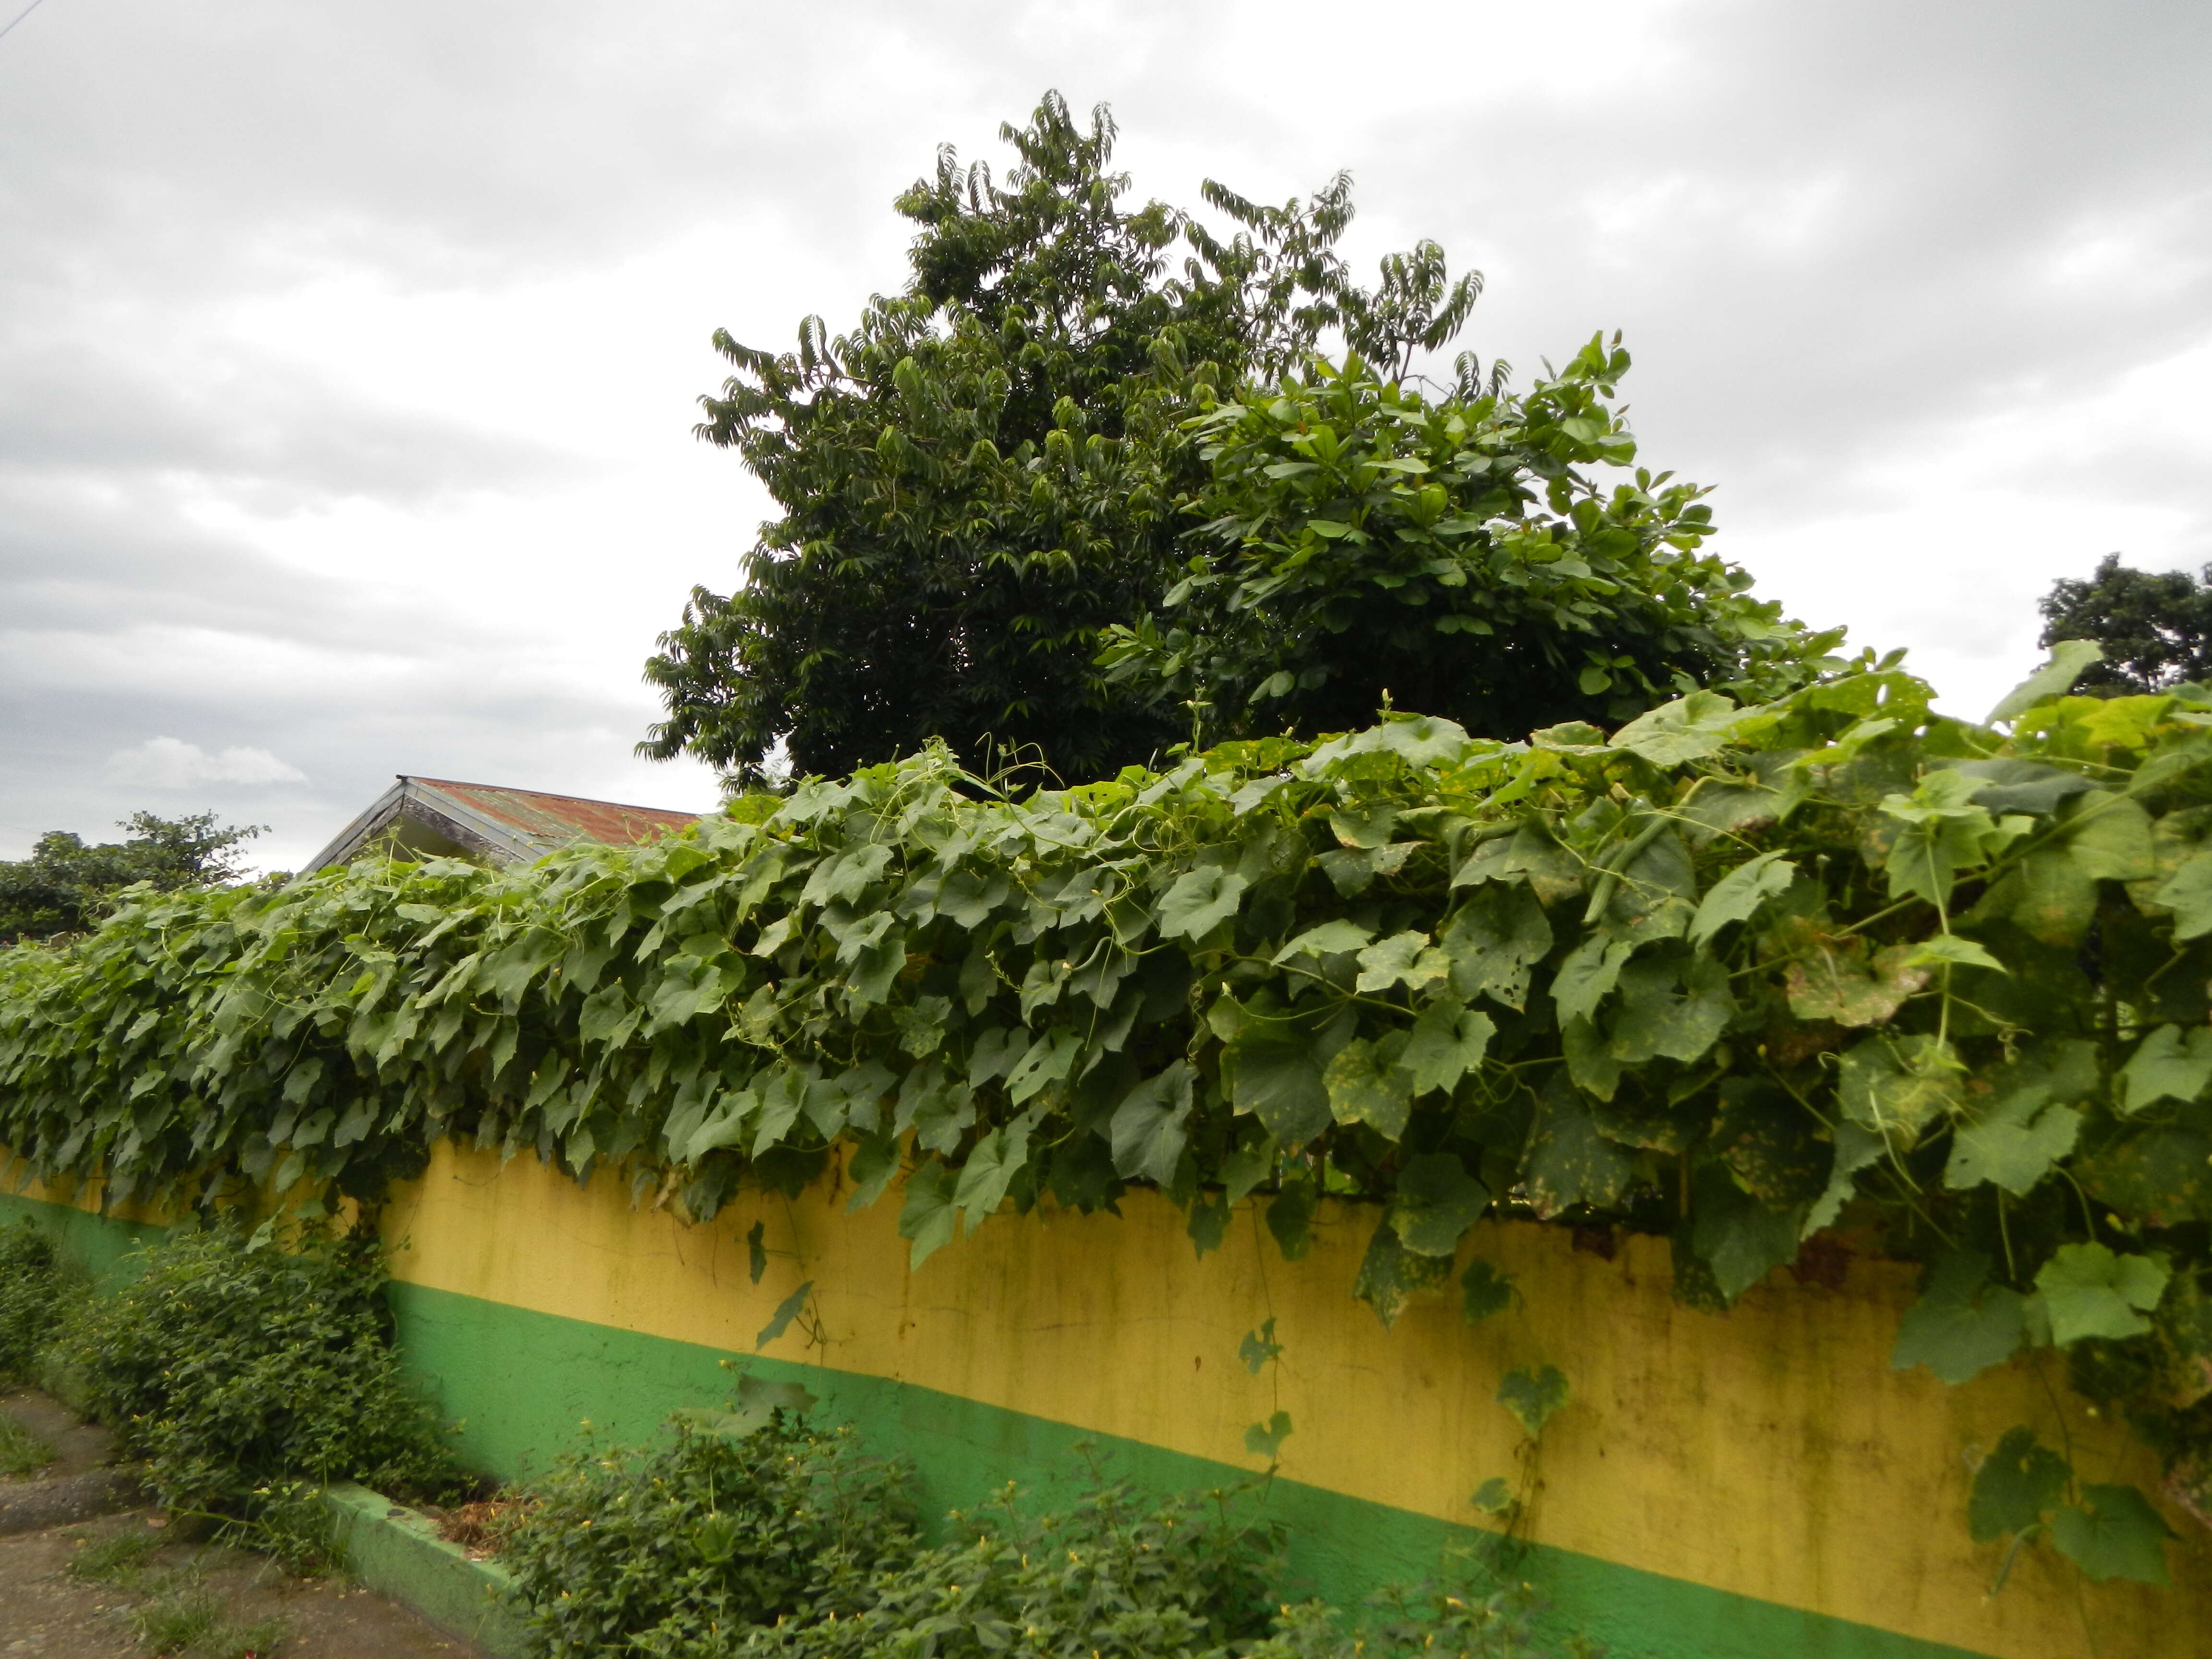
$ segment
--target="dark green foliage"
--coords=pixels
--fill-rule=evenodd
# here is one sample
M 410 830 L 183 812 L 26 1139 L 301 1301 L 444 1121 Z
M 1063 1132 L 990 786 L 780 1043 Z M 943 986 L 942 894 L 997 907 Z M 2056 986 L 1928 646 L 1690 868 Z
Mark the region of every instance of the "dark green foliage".
M 850 1603 L 819 1604 L 782 1624 L 688 1651 L 704 1656 L 747 1655 L 749 1659 L 1188 1659 L 1237 1649 L 1267 1633 L 1276 1609 L 1280 1529 L 1240 1521 L 1226 1493 L 1182 1495 L 1154 1504 L 1121 1484 L 1093 1489 L 1066 1513 L 1031 1515 L 1012 1488 L 983 1509 L 948 1517 L 949 1542 L 872 1575 Z
M 1339 368 L 1317 361 L 1297 379 L 1245 388 L 1194 424 L 1211 471 L 1187 507 L 1206 521 L 1185 577 L 1165 598 L 1165 617 L 1109 629 L 1103 661 L 1131 696 L 1154 696 L 1163 714 L 1195 704 L 1200 739 L 1289 733 L 1310 736 L 1366 726 L 1385 704 L 1451 719 L 1477 735 L 1509 739 L 1568 720 L 1618 723 L 1702 685 L 1756 702 L 1781 695 L 1813 678 L 1842 635 L 1813 635 L 1747 592 L 1750 577 L 1699 549 L 1713 530 L 1701 489 L 1642 470 L 1608 486 L 1591 469 L 1630 465 L 1636 447 L 1612 401 L 1629 354 L 1595 339 L 1563 371 L 1522 396 L 1469 386 L 1433 400 L 1353 359 Z
M 2062 695 L 2075 651 L 2008 700 L 2001 728 L 1940 717 L 1923 682 L 1876 663 L 1752 708 L 1700 690 L 1612 732 L 1571 724 L 1505 744 L 1408 715 L 1319 745 L 1273 738 L 1224 744 L 1173 769 L 1006 800 L 939 750 L 837 782 L 814 780 L 647 848 L 577 847 L 526 871 L 369 864 L 263 890 L 146 897 L 70 947 L 0 954 L 0 1139 L 46 1180 L 103 1173 L 109 1196 L 203 1194 L 238 1180 L 372 1193 L 442 1134 L 556 1160 L 580 1178 L 606 1162 L 702 1218 L 746 1181 L 788 1192 L 844 1158 L 858 1200 L 893 1204 L 913 1266 L 1006 1208 L 1109 1206 L 1131 1182 L 1153 1182 L 1189 1213 L 1194 1246 L 1218 1243 L 1229 1194 L 1263 1193 L 1267 1230 L 1293 1261 L 1308 1249 L 1318 1194 L 1374 1200 L 1357 1291 L 1387 1322 L 1412 1297 L 1449 1291 L 1478 1213 L 1671 1233 L 1680 1294 L 1714 1308 L 1753 1293 L 1839 1224 L 1931 1267 L 1893 1358 L 1958 1382 L 2031 1346 L 2158 1340 L 2160 1372 L 2084 1361 L 2134 1422 L 2212 1361 L 2204 1284 L 2212 1206 L 2212 693 L 2103 699 Z M 2130 1506 L 2104 1495 L 2064 1534 L 2128 1570 L 2147 1562 Z M 2202 1416 L 2168 1414 L 2159 1449 L 2175 1467 L 2212 1449 Z
M 259 833 L 259 827 L 216 826 L 211 812 L 169 821 L 142 811 L 121 825 L 133 832 L 124 842 L 88 846 L 75 834 L 57 830 L 42 836 L 27 860 L 0 862 L 0 945 L 79 932 L 93 925 L 113 906 L 117 895 L 136 884 L 146 883 L 161 891 L 234 881 L 240 843 Z
M 656 1450 L 573 1455 L 544 1486 L 501 1549 L 538 1651 L 559 1659 L 629 1651 L 671 1658 L 722 1650 L 750 1627 L 803 1613 L 856 1610 L 868 1576 L 906 1560 L 915 1543 L 903 1467 L 863 1454 L 849 1429 L 817 1433 L 793 1413 L 778 1411 L 766 1425 L 742 1436 L 676 1425 L 673 1442 Z
M 1351 285 L 1333 248 L 1352 212 L 1341 176 L 1306 202 L 1261 207 L 1209 183 L 1206 199 L 1236 228 L 1218 237 L 1161 203 L 1125 206 L 1128 179 L 1109 168 L 1115 130 L 1103 106 L 1085 130 L 1049 94 L 1025 127 L 1001 129 L 1020 159 L 1002 181 L 943 150 L 935 172 L 898 198 L 897 210 L 918 227 L 905 291 L 874 301 L 851 334 L 830 337 L 819 317 L 803 322 L 795 352 L 766 352 L 714 336 L 738 372 L 706 406 L 701 435 L 737 452 L 779 504 L 730 597 L 700 588 L 647 669 L 670 710 L 641 750 L 664 758 L 687 750 L 750 784 L 782 739 L 799 773 L 838 774 L 945 739 L 966 763 L 989 771 L 1009 749 L 1070 779 L 1096 778 L 1157 755 L 1182 732 L 1182 713 L 1111 689 L 1094 660 L 1099 631 L 1152 608 L 1180 562 L 1181 500 L 1201 484 L 1206 467 L 1182 422 L 1210 388 L 1292 366 L 1329 325 L 1393 362 L 1455 331 L 1476 292 L 1473 278 L 1450 286 L 1432 243 L 1389 261 L 1372 294 Z
M 0 1384 L 28 1376 L 58 1317 L 60 1291 L 52 1245 L 27 1220 L 0 1230 Z
M 88 1409 L 117 1431 L 121 1449 L 148 1462 L 151 1483 L 167 1505 L 237 1517 L 252 1516 L 292 1479 L 362 1482 L 395 1494 L 440 1495 L 459 1480 L 433 1417 L 399 1374 L 374 1242 L 368 1235 L 303 1237 L 289 1251 L 228 1226 L 180 1230 L 144 1252 L 143 1273 L 122 1288 L 74 1310 L 58 1348 L 79 1374 Z
M 2081 690 L 2095 695 L 2117 696 L 2156 691 L 2181 682 L 2212 681 L 2212 566 L 2195 579 L 2183 572 L 2148 573 L 2122 566 L 2118 552 L 2106 556 L 2088 580 L 2061 579 L 2039 604 L 2046 623 L 2040 640 L 2045 647 L 2067 640 L 2090 640 L 2103 648 L 2104 659 L 2087 669 L 2079 683 Z

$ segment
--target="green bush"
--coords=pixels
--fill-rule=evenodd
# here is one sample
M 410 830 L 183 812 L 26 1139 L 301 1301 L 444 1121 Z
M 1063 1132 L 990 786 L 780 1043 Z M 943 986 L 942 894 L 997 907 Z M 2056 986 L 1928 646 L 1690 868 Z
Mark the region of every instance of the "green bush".
M 456 1488 L 461 1479 L 427 1406 L 403 1381 L 392 1348 L 375 1243 L 368 1235 L 304 1237 L 289 1251 L 228 1225 L 177 1231 L 144 1253 L 144 1272 L 120 1292 L 88 1300 L 67 1324 L 59 1344 L 63 1360 L 78 1369 L 87 1409 L 117 1429 L 123 1450 L 148 1460 L 152 1484 L 166 1504 L 236 1516 L 253 1515 L 270 1490 L 297 1476 L 321 1482 L 355 1480 L 399 1494 L 436 1496 Z
M 903 1464 L 864 1455 L 850 1429 L 819 1433 L 781 1411 L 751 1434 L 735 1436 L 677 1424 L 674 1441 L 656 1450 L 574 1455 L 563 1462 L 502 1551 L 540 1652 L 559 1658 L 617 1652 L 678 1656 L 708 1652 L 729 1634 L 804 1610 L 855 1607 L 868 1575 L 907 1556 L 914 1546 L 913 1514 Z
M 1123 1484 L 1094 1489 L 1067 1512 L 1032 1516 L 1018 1508 L 1012 1486 L 980 1511 L 951 1516 L 952 1540 L 875 1575 L 857 1608 L 812 1607 L 814 1616 L 723 1636 L 699 1654 L 769 1659 L 994 1659 L 1011 1655 L 1121 1659 L 1214 1654 L 1266 1637 L 1274 1619 L 1282 1535 L 1279 1527 L 1243 1525 L 1225 1493 L 1179 1495 L 1152 1506 Z
M 1525 1586 L 1500 1583 L 1464 1551 L 1446 1557 L 1445 1570 L 1437 1578 L 1412 1586 L 1389 1586 L 1369 1599 L 1371 1618 L 1348 1626 L 1340 1610 L 1317 1601 L 1284 1607 L 1276 1620 L 1274 1635 L 1248 1650 L 1248 1659 L 1591 1659 L 1601 1651 L 1583 1638 L 1546 1638 L 1535 1630 L 1536 1600 Z
M 0 1230 L 0 1383 L 27 1376 L 52 1334 L 58 1313 L 59 1287 L 52 1244 L 27 1221 Z

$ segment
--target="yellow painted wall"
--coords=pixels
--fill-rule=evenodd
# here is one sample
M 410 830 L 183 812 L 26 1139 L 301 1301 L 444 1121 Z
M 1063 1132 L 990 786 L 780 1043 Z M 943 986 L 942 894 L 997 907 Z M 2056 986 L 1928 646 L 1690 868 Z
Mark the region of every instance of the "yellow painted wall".
M 812 1350 L 797 1326 L 768 1350 L 776 1357 L 887 1378 L 1246 1468 L 1243 1430 L 1280 1407 L 1294 1419 L 1282 1473 L 1310 1486 L 1453 1522 L 1476 1522 L 1468 1498 L 1490 1475 L 1514 1476 L 1519 1429 L 1494 1399 L 1504 1370 L 1548 1361 L 1569 1376 L 1575 1398 L 1547 1430 L 1533 1533 L 1542 1542 L 1665 1576 L 2008 1659 L 2193 1659 L 2212 1653 L 2212 1535 L 2173 1508 L 2175 1589 L 2089 1585 L 2045 1548 L 2027 1551 L 2001 1597 L 1985 1596 L 1997 1551 L 1972 1545 L 1963 1524 L 1972 1455 L 2020 1422 L 2060 1444 L 2059 1401 L 2083 1476 L 2155 1486 L 2154 1459 L 2059 1386 L 2059 1365 L 2045 1356 L 2050 1389 L 2024 1360 L 1955 1389 L 1887 1364 L 1899 1315 L 1915 1296 L 1912 1268 L 1857 1261 L 1840 1291 L 1776 1276 L 1722 1317 L 1674 1304 L 1664 1241 L 1626 1237 L 1614 1260 L 1577 1250 L 1565 1230 L 1520 1224 L 1481 1225 L 1467 1247 L 1516 1274 L 1526 1305 L 1470 1330 L 1450 1300 L 1417 1304 L 1388 1332 L 1350 1292 L 1374 1212 L 1353 1205 L 1326 1210 L 1312 1255 L 1285 1264 L 1245 1206 L 1221 1251 L 1196 1261 L 1179 1214 L 1152 1193 L 1128 1194 L 1121 1216 L 1002 1215 L 908 1274 L 895 1192 L 855 1216 L 826 1185 L 794 1201 L 747 1193 L 706 1226 L 629 1202 L 628 1182 L 609 1173 L 585 1189 L 526 1155 L 510 1162 L 444 1146 L 422 1179 L 398 1188 L 384 1215 L 397 1278 L 437 1290 L 736 1352 L 749 1352 L 771 1311 L 803 1279 L 813 1279 L 827 1342 Z M 1239 1340 L 1272 1314 L 1283 1362 L 1255 1379 L 1237 1360 Z M 774 1257 L 760 1285 L 750 1283 L 744 1235 L 759 1220 Z
M 1843 1291 L 1798 1285 L 1783 1272 L 1723 1317 L 1674 1304 L 1664 1241 L 1628 1238 L 1613 1261 L 1577 1250 L 1566 1231 L 1522 1224 L 1481 1226 L 1469 1245 L 1517 1275 L 1527 1306 L 1470 1330 L 1449 1301 L 1417 1304 L 1387 1333 L 1350 1291 L 1374 1212 L 1346 1205 L 1327 1214 L 1311 1255 L 1285 1264 L 1246 1206 L 1222 1250 L 1197 1261 L 1176 1212 L 1153 1194 L 1131 1193 L 1121 1216 L 1002 1215 L 908 1274 L 895 1193 L 856 1216 L 825 1186 L 793 1201 L 749 1194 L 704 1227 L 629 1203 L 627 1182 L 604 1176 L 587 1191 L 535 1161 L 446 1149 L 386 1211 L 398 1278 L 446 1291 L 714 1347 L 747 1352 L 770 1312 L 803 1279 L 814 1280 L 827 1343 L 811 1353 L 796 1327 L 770 1353 L 891 1379 L 1245 1468 L 1243 1428 L 1281 1407 L 1297 1425 L 1281 1455 L 1288 1479 L 1459 1523 L 1475 1520 L 1468 1498 L 1486 1477 L 1513 1474 L 1519 1429 L 1494 1400 L 1500 1375 L 1516 1364 L 1555 1363 L 1570 1376 L 1575 1400 L 1547 1429 L 1534 1532 L 1541 1541 L 1650 1571 L 2010 1659 L 2084 1655 L 2086 1613 L 2100 1659 L 2175 1659 L 2212 1653 L 2212 1537 L 2177 1512 L 2176 1589 L 2091 1585 L 2045 1550 L 2028 1551 L 2002 1597 L 1984 1596 L 1996 1554 L 1966 1536 L 1967 1455 L 2021 1421 L 2059 1443 L 2054 1398 L 2024 1361 L 1957 1389 L 1887 1364 L 1899 1314 L 1914 1297 L 1911 1268 L 1856 1262 Z M 2154 1460 L 2069 1397 L 2066 1424 L 2083 1475 L 2155 1485 Z M 1272 1313 L 1285 1351 L 1279 1368 L 1255 1379 L 1237 1360 L 1240 1338 Z M 749 1283 L 744 1233 L 759 1219 L 775 1257 L 759 1286 Z

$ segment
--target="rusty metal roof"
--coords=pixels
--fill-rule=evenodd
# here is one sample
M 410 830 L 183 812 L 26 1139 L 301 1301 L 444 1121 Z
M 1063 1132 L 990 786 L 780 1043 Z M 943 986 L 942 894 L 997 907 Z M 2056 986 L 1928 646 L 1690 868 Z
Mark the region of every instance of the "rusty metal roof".
M 509 787 L 399 775 L 394 786 L 349 824 L 307 866 L 310 871 L 349 861 L 380 838 L 396 848 L 425 854 L 455 853 L 503 864 L 531 861 L 558 847 L 585 841 L 629 844 L 649 841 L 698 822 L 696 814 Z

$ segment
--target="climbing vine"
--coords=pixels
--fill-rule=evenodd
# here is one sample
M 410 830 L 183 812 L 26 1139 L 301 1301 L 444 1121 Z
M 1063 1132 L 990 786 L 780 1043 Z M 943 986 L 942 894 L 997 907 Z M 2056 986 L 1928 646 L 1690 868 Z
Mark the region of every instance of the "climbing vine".
M 893 1188 L 914 1266 L 1004 1208 L 1099 1208 L 1146 1182 L 1181 1206 L 1201 1254 L 1252 1194 L 1286 1258 L 1302 1255 L 1323 1192 L 1381 1205 L 1357 1287 L 1383 1322 L 1458 1271 L 1468 1227 L 1485 1212 L 1669 1233 L 1682 1299 L 1723 1308 L 1813 1242 L 1924 1260 L 1928 1279 L 1895 1355 L 1956 1383 L 2027 1348 L 2058 1351 L 2077 1389 L 2127 1415 L 2161 1452 L 2172 1495 L 2203 1508 L 2212 1436 L 2212 696 L 2197 690 L 2104 700 L 2063 695 L 2091 648 L 2068 647 L 1982 726 L 1936 714 L 1928 686 L 1885 660 L 1758 708 L 1698 691 L 1610 733 L 1575 723 L 1504 744 L 1412 715 L 1324 742 L 1246 741 L 1079 788 L 1030 790 L 966 774 L 942 750 L 738 803 L 693 833 L 645 848 L 574 847 L 525 871 L 372 862 L 269 888 L 143 896 L 83 940 L 0 954 L 0 1140 L 44 1180 L 101 1177 L 104 1198 L 213 1201 L 234 1188 L 371 1198 L 443 1136 L 629 1177 L 636 1200 L 710 1218 L 743 1181 L 791 1192 L 836 1168 L 861 1206 Z M 2165 1522 L 2135 1488 L 2088 1485 L 2029 1436 L 1984 1463 L 1972 1525 L 1993 1542 L 2048 1540 L 2094 1575 L 2162 1578 Z M 1511 1291 L 1479 1260 L 1461 1278 L 1470 1317 L 1495 1310 Z

